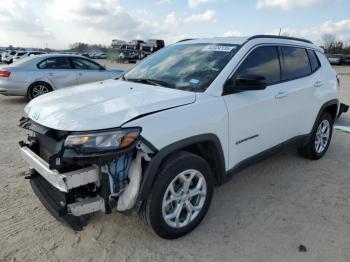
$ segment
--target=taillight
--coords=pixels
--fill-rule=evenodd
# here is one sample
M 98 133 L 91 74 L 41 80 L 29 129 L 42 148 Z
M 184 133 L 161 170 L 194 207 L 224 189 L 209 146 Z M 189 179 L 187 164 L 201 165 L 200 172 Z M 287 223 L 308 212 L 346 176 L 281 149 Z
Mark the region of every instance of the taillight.
M 0 77 L 8 77 L 12 74 L 11 73 L 10 71 L 1 71 L 0 69 Z

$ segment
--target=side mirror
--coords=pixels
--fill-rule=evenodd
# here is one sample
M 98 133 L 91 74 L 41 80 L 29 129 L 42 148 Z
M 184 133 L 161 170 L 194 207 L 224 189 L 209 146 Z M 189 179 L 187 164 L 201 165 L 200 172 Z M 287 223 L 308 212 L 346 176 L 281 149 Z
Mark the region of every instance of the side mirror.
M 99 70 L 101 71 L 106 70 L 106 68 L 102 66 L 101 65 Z
M 256 75 L 239 75 L 237 76 L 232 78 L 228 80 L 225 84 L 224 90 L 225 90 L 224 94 L 233 93 L 247 91 L 260 90 L 264 90 L 267 86 L 266 82 L 266 78 L 264 76 Z

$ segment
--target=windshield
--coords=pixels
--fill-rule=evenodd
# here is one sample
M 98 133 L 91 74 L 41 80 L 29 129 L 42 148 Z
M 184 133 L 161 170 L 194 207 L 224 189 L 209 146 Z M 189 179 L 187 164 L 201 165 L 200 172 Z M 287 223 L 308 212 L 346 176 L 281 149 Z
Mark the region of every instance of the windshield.
M 124 80 L 142 82 L 150 84 L 153 83 L 170 88 L 178 89 L 197 92 L 204 92 L 214 80 L 238 50 L 238 45 L 228 44 L 176 44 L 163 49 L 155 53 L 143 62 L 137 65 L 124 75 Z

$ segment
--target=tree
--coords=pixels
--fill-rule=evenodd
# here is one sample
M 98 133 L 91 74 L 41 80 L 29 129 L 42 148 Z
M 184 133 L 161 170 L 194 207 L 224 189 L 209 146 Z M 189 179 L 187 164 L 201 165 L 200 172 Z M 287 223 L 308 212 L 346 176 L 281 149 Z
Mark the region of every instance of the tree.
M 322 40 L 324 48 L 327 50 L 331 49 L 334 45 L 335 47 L 336 41 L 336 36 L 335 34 L 331 34 L 327 33 L 322 36 Z

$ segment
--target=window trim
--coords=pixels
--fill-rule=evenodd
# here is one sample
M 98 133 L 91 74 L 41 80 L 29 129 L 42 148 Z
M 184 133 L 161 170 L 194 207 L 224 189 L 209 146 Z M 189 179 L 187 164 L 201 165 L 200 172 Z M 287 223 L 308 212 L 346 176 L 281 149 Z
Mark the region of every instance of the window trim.
M 233 69 L 232 71 L 224 82 L 222 88 L 222 96 L 228 95 L 232 95 L 230 94 L 225 94 L 224 89 L 225 86 L 228 80 L 232 78 L 238 68 L 250 53 L 257 48 L 263 46 L 273 46 L 277 47 L 279 53 L 280 61 L 281 59 L 281 50 L 280 50 L 282 46 L 292 47 L 301 48 L 306 50 L 310 50 L 314 51 L 317 58 L 319 62 L 319 66 L 317 70 L 313 71 L 311 69 L 311 73 L 302 77 L 297 78 L 288 80 L 281 78 L 281 81 L 273 84 L 267 85 L 266 89 L 267 88 L 274 85 L 283 83 L 296 80 L 310 76 L 319 70 L 322 66 L 321 61 L 320 61 L 316 52 L 315 48 L 308 47 L 301 45 L 294 44 L 274 43 L 261 43 L 255 45 L 251 47 L 236 65 Z M 281 72 L 283 76 L 283 67 L 281 71 Z M 279 66 L 282 66 L 281 62 Z
M 71 70 L 73 69 L 71 63 L 69 59 L 69 57 L 59 56 L 55 56 L 53 57 L 49 57 L 42 60 L 36 64 L 36 67 L 40 70 Z M 68 63 L 70 67 L 70 68 L 42 68 L 39 67 L 40 64 L 49 59 L 53 59 L 54 58 L 63 58 L 67 59 Z

